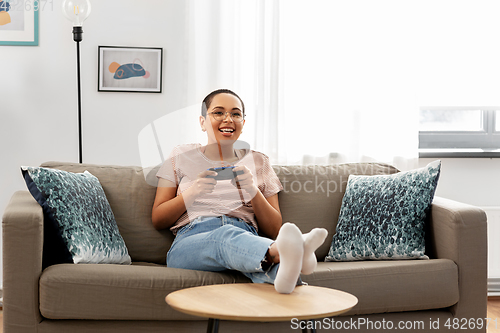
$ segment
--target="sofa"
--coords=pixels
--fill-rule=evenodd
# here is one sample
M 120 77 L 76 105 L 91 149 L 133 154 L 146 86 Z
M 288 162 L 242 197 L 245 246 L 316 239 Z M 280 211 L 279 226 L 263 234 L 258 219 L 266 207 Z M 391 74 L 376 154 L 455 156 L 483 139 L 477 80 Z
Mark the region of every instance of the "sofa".
M 26 190 L 14 193 L 3 214 L 3 305 L 4 333 L 111 332 L 204 332 L 208 320 L 177 312 L 165 303 L 165 296 L 176 290 L 202 285 L 251 282 L 239 272 L 228 271 L 216 273 L 170 268 L 165 265 L 165 257 L 174 237 L 169 230 L 156 231 L 151 224 L 151 211 L 156 189 L 146 178 L 142 168 L 134 167 L 48 162 L 41 167 L 77 172 L 89 171 L 100 180 L 133 263 L 129 265 L 103 264 L 55 264 L 42 269 L 44 217 L 41 207 Z M 341 316 L 313 322 L 319 332 L 342 328 L 359 332 L 388 331 L 394 329 L 419 332 L 458 332 L 465 328 L 473 332 L 486 332 L 482 319 L 486 317 L 487 291 L 487 229 L 485 213 L 479 208 L 435 196 L 425 224 L 425 250 L 428 260 L 374 260 L 325 262 L 336 226 L 349 174 L 370 175 L 394 174 L 400 171 L 388 165 L 377 163 L 353 163 L 324 166 L 273 166 L 284 187 L 278 195 L 284 222 L 294 222 L 304 233 L 315 227 L 325 227 L 329 232 L 327 240 L 316 252 L 318 264 L 313 274 L 301 276 L 310 285 L 339 289 L 353 294 L 360 300 L 353 309 Z M 300 327 L 290 322 L 266 323 L 222 321 L 220 332 L 289 332 Z

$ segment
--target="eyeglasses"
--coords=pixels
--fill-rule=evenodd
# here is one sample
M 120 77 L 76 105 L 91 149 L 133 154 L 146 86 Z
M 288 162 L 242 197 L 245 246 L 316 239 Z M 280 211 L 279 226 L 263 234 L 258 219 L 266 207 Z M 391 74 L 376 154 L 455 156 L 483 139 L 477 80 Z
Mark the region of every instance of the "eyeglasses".
M 242 122 L 244 119 L 244 114 L 240 111 L 225 112 L 219 111 L 215 111 L 208 114 L 211 114 L 215 121 L 222 121 L 226 118 L 228 114 L 234 122 Z

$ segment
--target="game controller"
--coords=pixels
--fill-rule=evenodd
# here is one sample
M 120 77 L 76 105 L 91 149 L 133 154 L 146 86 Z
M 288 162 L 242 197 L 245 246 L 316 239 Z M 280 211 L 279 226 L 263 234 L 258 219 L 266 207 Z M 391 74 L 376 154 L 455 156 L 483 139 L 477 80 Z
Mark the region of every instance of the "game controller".
M 212 178 L 216 180 L 227 180 L 235 178 L 235 177 L 244 173 L 243 171 L 233 171 L 233 168 L 235 168 L 235 166 L 231 166 L 229 167 L 225 167 L 211 168 L 207 170 L 212 171 L 218 172 L 216 176 L 207 176 L 207 178 Z

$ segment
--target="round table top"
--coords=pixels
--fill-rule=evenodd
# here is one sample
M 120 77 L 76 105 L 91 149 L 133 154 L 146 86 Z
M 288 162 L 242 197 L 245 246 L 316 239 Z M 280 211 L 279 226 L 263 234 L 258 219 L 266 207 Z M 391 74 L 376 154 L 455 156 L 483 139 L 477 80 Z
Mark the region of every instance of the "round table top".
M 281 294 L 276 292 L 273 285 L 265 283 L 242 283 L 238 284 L 223 284 L 202 286 L 184 289 L 173 292 L 166 296 L 166 302 L 173 308 L 181 312 L 197 316 L 222 320 L 251 321 L 287 321 L 295 318 L 299 320 L 322 318 L 338 315 L 348 311 L 356 305 L 359 300 L 354 296 L 345 292 L 328 288 L 312 286 L 299 286 L 290 294 Z

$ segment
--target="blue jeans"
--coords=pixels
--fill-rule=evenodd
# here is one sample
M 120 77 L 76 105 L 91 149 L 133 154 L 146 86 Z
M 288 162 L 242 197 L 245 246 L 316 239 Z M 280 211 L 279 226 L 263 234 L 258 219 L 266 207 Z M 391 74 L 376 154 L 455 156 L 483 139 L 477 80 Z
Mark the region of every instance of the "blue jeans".
M 262 263 L 270 245 L 275 241 L 258 235 L 254 227 L 237 218 L 224 216 L 217 217 L 201 217 L 197 218 L 179 230 L 173 243 L 167 255 L 167 267 L 207 271 L 237 270 L 241 272 L 255 283 L 274 283 L 279 264 L 273 264 L 266 272 L 262 268 Z

